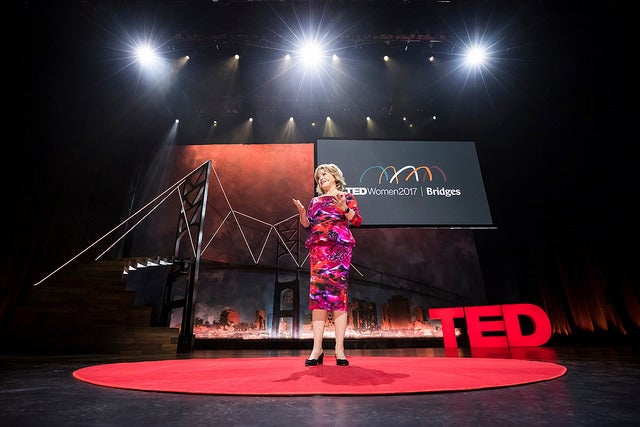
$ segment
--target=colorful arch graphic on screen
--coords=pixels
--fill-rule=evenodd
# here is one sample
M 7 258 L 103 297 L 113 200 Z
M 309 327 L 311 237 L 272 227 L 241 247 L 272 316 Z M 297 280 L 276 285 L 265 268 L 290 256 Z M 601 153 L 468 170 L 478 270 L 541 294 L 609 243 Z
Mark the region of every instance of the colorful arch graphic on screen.
M 404 180 L 408 182 L 413 176 L 416 182 L 420 182 L 419 172 L 422 171 L 422 182 L 427 182 L 427 176 L 429 182 L 433 181 L 433 176 L 432 169 L 438 171 L 446 183 L 447 179 L 445 172 L 438 166 L 428 166 L 424 165 L 416 167 L 412 165 L 406 165 L 398 169 L 395 166 L 391 165 L 385 167 L 377 165 L 378 166 L 372 166 L 366 169 L 361 175 L 358 182 L 362 183 L 365 176 L 371 171 L 380 170 L 380 173 L 378 179 L 378 184 L 382 183 L 383 178 L 390 183 L 394 181 L 399 185 L 399 177 L 403 172 L 408 171 L 407 175 Z M 394 173 L 390 177 L 390 172 Z

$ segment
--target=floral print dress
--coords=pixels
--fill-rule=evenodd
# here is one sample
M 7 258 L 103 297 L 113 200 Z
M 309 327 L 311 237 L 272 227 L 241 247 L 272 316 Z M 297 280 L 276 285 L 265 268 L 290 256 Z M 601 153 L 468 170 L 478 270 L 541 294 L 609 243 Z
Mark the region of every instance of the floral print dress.
M 307 228 L 310 232 L 304 246 L 310 250 L 310 279 L 309 310 L 320 309 L 330 311 L 346 311 L 348 307 L 348 279 L 351 262 L 352 250 L 356 243 L 349 226 L 361 226 L 362 220 L 357 202 L 353 195 L 346 193 L 347 206 L 356 213 L 350 222 L 346 219 L 345 213 L 336 207 L 332 196 L 319 196 L 312 199 L 307 210 L 307 214 L 310 224 Z

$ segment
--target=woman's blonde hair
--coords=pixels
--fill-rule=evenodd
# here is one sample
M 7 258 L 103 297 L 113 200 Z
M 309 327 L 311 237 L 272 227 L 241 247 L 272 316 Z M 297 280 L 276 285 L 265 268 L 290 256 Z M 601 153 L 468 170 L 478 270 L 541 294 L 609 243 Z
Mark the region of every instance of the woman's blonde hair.
M 316 182 L 316 192 L 320 195 L 325 194 L 318 183 L 320 172 L 325 171 L 331 174 L 335 180 L 336 188 L 340 191 L 344 191 L 346 184 L 343 174 L 341 170 L 337 165 L 331 163 L 329 164 L 321 164 L 316 167 L 314 174 L 314 179 Z

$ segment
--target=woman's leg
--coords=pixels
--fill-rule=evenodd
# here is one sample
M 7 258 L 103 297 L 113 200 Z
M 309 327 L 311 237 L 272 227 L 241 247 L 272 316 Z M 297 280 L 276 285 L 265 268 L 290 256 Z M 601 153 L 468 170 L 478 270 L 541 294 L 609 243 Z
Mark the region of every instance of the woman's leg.
M 337 359 L 346 359 L 344 348 L 344 339 L 346 331 L 348 317 L 346 311 L 333 311 L 333 318 L 335 330 L 335 355 Z
M 309 359 L 316 359 L 322 354 L 323 350 L 322 346 L 326 321 L 327 320 L 328 312 L 325 310 L 318 309 L 314 309 L 312 312 L 312 319 L 313 341 L 313 348 Z

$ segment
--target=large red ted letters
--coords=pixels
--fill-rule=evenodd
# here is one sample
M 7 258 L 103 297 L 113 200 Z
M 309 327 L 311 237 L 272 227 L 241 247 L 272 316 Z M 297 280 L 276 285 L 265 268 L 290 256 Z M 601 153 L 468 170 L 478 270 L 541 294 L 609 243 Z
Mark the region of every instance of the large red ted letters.
M 443 308 L 428 309 L 430 319 L 440 319 L 442 327 L 445 348 L 457 348 L 457 343 L 454 324 L 454 318 L 465 318 L 470 347 L 530 347 L 543 345 L 550 339 L 552 332 L 551 323 L 546 313 L 538 306 L 531 304 L 507 304 L 501 305 Z M 533 324 L 533 334 L 523 335 L 520 325 L 519 316 L 524 316 L 529 318 Z M 484 335 L 485 331 L 495 335 Z M 493 318 L 484 320 L 480 318 Z

